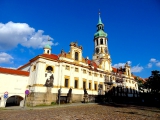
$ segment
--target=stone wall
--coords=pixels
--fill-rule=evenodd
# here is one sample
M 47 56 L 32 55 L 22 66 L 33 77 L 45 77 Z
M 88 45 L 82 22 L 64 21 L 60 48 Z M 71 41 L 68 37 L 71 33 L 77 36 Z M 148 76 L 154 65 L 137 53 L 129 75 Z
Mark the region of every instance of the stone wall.
M 53 102 L 58 102 L 58 94 L 52 93 L 49 94 L 45 93 L 35 92 L 37 93 L 32 93 L 26 97 L 26 105 L 29 106 L 45 105 L 50 105 L 52 101 Z M 85 95 L 81 94 L 72 94 L 71 98 L 71 102 L 73 103 L 78 102 L 82 102 L 83 100 L 83 96 Z M 65 94 L 61 94 L 61 96 L 68 96 Z

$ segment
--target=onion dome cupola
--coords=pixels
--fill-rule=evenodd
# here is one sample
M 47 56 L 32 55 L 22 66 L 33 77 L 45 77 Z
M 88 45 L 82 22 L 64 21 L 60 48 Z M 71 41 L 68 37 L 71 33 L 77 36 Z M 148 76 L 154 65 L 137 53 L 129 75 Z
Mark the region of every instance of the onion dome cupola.
M 47 43 L 44 47 L 44 49 L 51 49 L 51 46 L 48 44 Z
M 49 45 L 50 39 L 49 37 L 48 40 L 48 41 L 44 47 L 44 54 L 51 54 L 51 46 Z
M 44 54 L 51 54 L 51 46 L 48 44 L 47 43 L 44 47 Z

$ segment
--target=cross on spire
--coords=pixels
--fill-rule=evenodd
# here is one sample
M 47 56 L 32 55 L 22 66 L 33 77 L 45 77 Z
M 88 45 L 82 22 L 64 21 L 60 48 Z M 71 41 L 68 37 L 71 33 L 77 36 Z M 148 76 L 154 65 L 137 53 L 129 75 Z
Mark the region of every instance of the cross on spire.
M 100 13 L 101 15 L 100 10 L 99 8 L 99 19 L 98 24 L 103 24 L 101 20 Z
M 101 12 L 100 14 L 100 10 L 99 8 L 99 13 L 98 13 L 100 16 Z

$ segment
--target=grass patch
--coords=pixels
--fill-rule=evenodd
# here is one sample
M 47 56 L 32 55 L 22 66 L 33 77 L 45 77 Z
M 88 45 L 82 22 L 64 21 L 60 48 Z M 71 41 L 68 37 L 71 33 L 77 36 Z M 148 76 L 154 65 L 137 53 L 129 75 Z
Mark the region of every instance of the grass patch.
M 55 102 L 51 102 L 51 105 L 57 105 L 57 103 Z
M 43 107 L 48 106 L 53 106 L 58 104 L 54 102 L 50 102 L 52 103 L 48 105 L 49 104 L 41 104 L 34 106 L 37 107 L 42 107 L 45 106 Z
M 7 110 L 4 108 L 0 108 L 0 110 Z

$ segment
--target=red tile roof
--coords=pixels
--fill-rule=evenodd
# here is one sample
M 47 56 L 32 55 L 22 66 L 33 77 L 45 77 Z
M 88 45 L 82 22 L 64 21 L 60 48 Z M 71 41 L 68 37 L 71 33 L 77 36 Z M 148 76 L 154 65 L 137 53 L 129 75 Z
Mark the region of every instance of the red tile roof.
M 98 68 L 97 64 L 93 61 L 92 62 L 92 66 L 94 66 L 94 68 Z M 91 64 L 91 60 L 88 60 L 88 64 Z
M 44 54 L 40 55 L 40 56 L 52 59 L 57 60 L 58 60 L 58 55 L 52 54 Z
M 113 72 L 117 73 L 115 72 L 117 72 L 117 68 L 112 67 Z
M 1 68 L 0 66 L 0 73 L 12 74 L 25 76 L 29 76 L 29 72 L 25 71 L 18 70 L 14 69 L 6 68 Z

